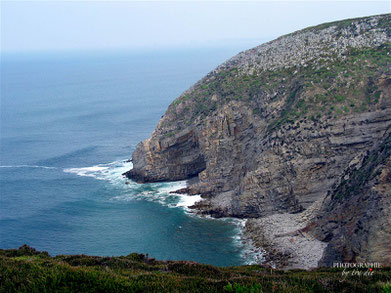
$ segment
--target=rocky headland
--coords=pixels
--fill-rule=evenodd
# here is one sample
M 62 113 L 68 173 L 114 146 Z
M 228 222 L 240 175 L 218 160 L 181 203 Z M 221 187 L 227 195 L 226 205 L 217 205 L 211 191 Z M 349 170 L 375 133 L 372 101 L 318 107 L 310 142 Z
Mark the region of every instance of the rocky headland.
M 204 200 L 194 206 L 198 213 L 221 217 L 247 218 L 246 235 L 258 246 L 266 249 L 269 261 L 281 267 L 307 268 L 339 262 L 370 261 L 391 265 L 391 161 L 390 157 L 391 107 L 391 14 L 387 14 L 323 24 L 301 30 L 240 53 L 218 67 L 173 101 L 150 137 L 138 145 L 132 156 L 134 168 L 126 173 L 127 177 L 139 183 L 190 179 L 186 191 L 191 194 L 201 194 Z

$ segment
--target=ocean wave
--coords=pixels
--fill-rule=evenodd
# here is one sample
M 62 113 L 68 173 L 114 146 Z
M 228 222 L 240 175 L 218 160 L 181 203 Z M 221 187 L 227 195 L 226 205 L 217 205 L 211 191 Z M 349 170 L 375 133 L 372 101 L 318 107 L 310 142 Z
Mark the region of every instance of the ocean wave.
M 1 165 L 0 168 L 35 168 L 52 169 L 57 169 L 57 167 L 44 166 L 38 165 Z
M 105 164 L 100 164 L 88 167 L 74 168 L 67 168 L 63 170 L 66 173 L 76 174 L 77 176 L 90 177 L 100 180 L 104 180 L 120 188 L 122 192 L 110 199 L 114 201 L 122 201 L 143 200 L 155 202 L 166 206 L 170 208 L 183 208 L 185 211 L 190 212 L 189 207 L 202 198 L 198 195 L 175 194 L 171 192 L 181 189 L 187 186 L 186 181 L 169 182 L 161 183 L 154 183 L 138 184 L 124 177 L 122 174 L 133 168 L 133 164 L 129 161 L 120 160 Z
M 255 246 L 252 240 L 247 237 L 244 233 L 244 229 L 247 219 L 226 218 L 236 226 L 235 236 L 233 238 L 233 242 L 236 247 L 240 247 L 240 254 L 243 260 L 244 259 L 246 264 L 250 265 L 263 263 L 265 260 L 266 251 Z
M 116 161 L 110 163 L 104 164 L 100 164 L 89 167 L 73 168 L 65 168 L 63 171 L 66 173 L 71 173 L 75 174 L 79 176 L 88 177 L 92 177 L 99 180 L 107 180 L 112 182 L 120 180 L 124 182 L 122 174 L 132 168 L 133 166 L 131 162 L 123 161 Z
M 71 173 L 75 174 L 79 176 L 88 177 L 92 177 L 97 179 L 104 180 L 105 178 L 99 175 L 109 167 L 93 166 L 92 167 L 74 168 L 68 168 L 64 169 L 64 172 L 67 173 Z

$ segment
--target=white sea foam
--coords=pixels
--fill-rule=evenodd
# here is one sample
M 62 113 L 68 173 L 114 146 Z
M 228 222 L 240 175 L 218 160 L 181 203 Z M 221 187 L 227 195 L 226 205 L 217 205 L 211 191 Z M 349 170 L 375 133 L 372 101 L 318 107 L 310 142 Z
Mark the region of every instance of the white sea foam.
M 125 178 L 122 174 L 133 168 L 133 164 L 129 161 L 120 160 L 105 164 L 100 164 L 89 167 L 73 168 L 67 168 L 63 170 L 64 172 L 86 177 L 92 177 L 99 180 L 105 180 L 114 185 L 120 186 L 123 191 L 118 195 L 114 196 L 111 200 L 121 201 L 144 200 L 156 202 L 171 208 L 182 208 L 189 212 L 188 207 L 194 205 L 195 202 L 202 199 L 199 195 L 176 194 L 170 192 L 187 187 L 186 181 L 181 181 L 162 183 L 150 183 L 141 185 Z
M 201 196 L 199 195 L 194 195 L 190 196 L 186 195 L 181 195 L 181 198 L 177 206 L 184 207 L 188 207 L 193 205 L 197 202 L 202 200 Z
M 38 165 L 2 165 L 4 166 L 0 166 L 0 168 L 35 168 L 52 169 L 57 169 L 57 167 L 42 166 Z
M 235 246 L 240 247 L 240 252 L 241 256 L 245 261 L 247 265 L 255 264 L 259 264 L 265 261 L 265 251 L 262 249 L 260 249 L 253 244 L 252 240 L 245 237 L 244 233 L 244 229 L 247 219 L 232 219 L 231 217 L 230 221 L 236 225 L 236 234 L 233 239 Z
M 67 173 L 72 173 L 81 176 L 88 177 L 92 177 L 99 180 L 117 181 L 119 180 L 123 181 L 123 173 L 129 170 L 133 167 L 132 163 L 127 161 L 116 161 L 111 163 L 105 164 L 100 164 L 93 166 L 89 167 L 73 168 L 67 168 L 63 171 Z
M 162 205 L 166 206 L 170 208 L 181 208 L 188 212 L 192 211 L 188 208 L 198 201 L 202 198 L 198 195 L 177 194 L 172 192 L 182 188 L 186 187 L 186 181 L 177 181 L 179 182 L 159 183 L 151 183 L 140 185 L 133 182 L 129 182 L 129 184 L 125 185 L 125 188 L 128 188 L 130 192 L 116 196 L 111 199 L 116 200 L 130 201 L 135 200 L 144 200 L 158 203 Z M 145 187 L 148 190 L 144 190 Z
M 92 167 L 76 168 L 70 168 L 64 169 L 64 172 L 69 173 L 73 173 L 80 176 L 91 177 L 95 177 L 93 178 L 104 180 L 104 177 L 100 176 L 103 173 L 101 172 L 105 170 L 109 167 L 93 166 Z

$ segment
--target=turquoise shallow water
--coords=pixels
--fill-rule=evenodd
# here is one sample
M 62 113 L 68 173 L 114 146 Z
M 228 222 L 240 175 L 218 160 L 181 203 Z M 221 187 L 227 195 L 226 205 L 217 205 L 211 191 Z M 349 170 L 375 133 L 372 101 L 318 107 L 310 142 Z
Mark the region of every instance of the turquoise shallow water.
M 243 264 L 247 261 L 243 255 L 244 248 L 239 238 L 238 223 L 230 220 L 216 220 L 194 216 L 185 207 L 198 198 L 170 194 L 169 191 L 184 186 L 184 182 L 149 184 L 127 184 L 120 174 L 132 167 L 130 163 L 126 163 L 137 143 L 148 137 L 171 101 L 209 71 L 235 53 L 235 49 L 212 49 L 197 51 L 125 52 L 112 52 L 10 55 L 1 56 L 1 149 L 0 248 L 15 248 L 25 243 L 54 255 L 60 254 L 124 255 L 134 252 L 146 253 L 159 259 L 181 259 L 226 266 Z

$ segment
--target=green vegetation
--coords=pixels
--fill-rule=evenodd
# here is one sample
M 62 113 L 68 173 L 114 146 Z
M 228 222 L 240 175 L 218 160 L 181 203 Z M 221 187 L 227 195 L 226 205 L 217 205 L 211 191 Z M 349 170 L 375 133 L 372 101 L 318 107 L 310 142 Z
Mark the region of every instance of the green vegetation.
M 127 256 L 115 257 L 101 257 L 81 255 L 63 255 L 51 257 L 46 253 L 41 253 L 27 246 L 23 246 L 17 250 L 0 250 L 0 292 L 390 292 L 391 268 L 377 269 L 372 276 L 356 276 L 342 277 L 342 269 L 327 268 L 321 268 L 311 271 L 295 270 L 287 271 L 275 270 L 256 265 L 248 266 L 231 267 L 227 268 L 182 261 L 157 261 L 141 254 L 133 253 Z
M 166 133 L 163 135 L 166 137 L 173 137 L 175 134 L 175 132 L 171 131 Z
M 291 83 L 295 82 L 303 85 L 302 90 L 298 93 L 292 90 L 287 99 L 279 120 L 271 122 L 270 127 L 279 126 L 286 122 L 292 122 L 302 118 L 316 121 L 325 116 L 332 116 L 336 117 L 346 115 L 351 113 L 368 111 L 375 108 L 380 98 L 381 93 L 375 84 L 381 74 L 385 73 L 386 68 L 386 64 L 391 64 L 391 56 L 387 55 L 391 46 L 388 44 L 377 48 L 360 50 L 352 49 L 347 53 L 344 60 L 329 61 L 323 64 L 321 60 L 314 61 L 314 64 L 304 68 L 296 69 L 296 73 L 294 77 L 286 73 L 291 79 Z M 293 93 L 297 97 L 293 103 L 291 97 Z M 321 63 L 321 67 L 315 63 Z
M 275 129 L 286 123 L 293 123 L 299 119 L 308 119 L 315 122 L 323 117 L 336 117 L 375 109 L 380 99 L 381 92 L 376 83 L 381 75 L 385 73 L 389 74 L 387 65 L 391 64 L 391 55 L 386 54 L 391 51 L 391 44 L 386 44 L 378 47 L 359 49 L 351 48 L 341 58 L 326 47 L 324 57 L 314 60 L 306 66 L 298 66 L 276 70 L 259 70 L 253 67 L 244 70 L 234 67 L 219 72 L 202 80 L 191 91 L 174 101 L 168 110 L 176 116 L 176 121 L 186 121 L 186 126 L 194 122 L 196 118 L 202 118 L 211 115 L 225 104 L 233 101 L 244 102 L 248 107 L 253 109 L 254 116 L 264 114 L 264 109 L 259 109 L 259 105 L 266 101 L 269 107 L 279 112 L 270 123 L 269 129 Z M 186 105 L 180 113 L 176 113 L 177 106 L 182 102 Z

